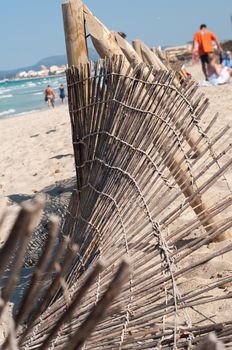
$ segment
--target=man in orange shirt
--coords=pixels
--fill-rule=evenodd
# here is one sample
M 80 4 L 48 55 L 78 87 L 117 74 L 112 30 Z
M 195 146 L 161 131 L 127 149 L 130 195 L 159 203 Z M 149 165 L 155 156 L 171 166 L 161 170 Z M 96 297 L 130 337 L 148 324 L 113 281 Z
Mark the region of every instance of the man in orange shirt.
M 196 33 L 195 33 L 194 37 L 193 46 L 193 52 L 199 51 L 198 52 L 201 60 L 203 73 L 204 73 L 206 80 L 208 80 L 207 66 L 209 63 L 209 54 L 212 54 L 214 51 L 213 42 L 215 42 L 217 46 L 219 52 L 222 52 L 222 49 L 216 35 L 208 30 L 206 25 L 202 24 L 200 27 L 200 31 Z

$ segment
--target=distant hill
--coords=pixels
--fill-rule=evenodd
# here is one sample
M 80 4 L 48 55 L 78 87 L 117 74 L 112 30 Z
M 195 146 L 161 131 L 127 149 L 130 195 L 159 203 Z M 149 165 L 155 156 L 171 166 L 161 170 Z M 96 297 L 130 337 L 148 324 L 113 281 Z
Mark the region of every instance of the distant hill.
M 67 59 L 66 55 L 55 55 L 57 56 L 52 56 L 45 58 L 41 59 L 40 61 L 35 64 L 31 66 L 23 67 L 10 70 L 0 71 L 0 79 L 15 77 L 18 72 L 22 71 L 26 71 L 33 70 L 37 71 L 40 70 L 40 66 L 42 65 L 47 66 L 55 65 L 60 66 L 66 64 L 67 64 Z M 89 56 L 90 60 L 95 61 L 99 58 L 99 57 L 95 49 L 91 48 L 89 50 Z

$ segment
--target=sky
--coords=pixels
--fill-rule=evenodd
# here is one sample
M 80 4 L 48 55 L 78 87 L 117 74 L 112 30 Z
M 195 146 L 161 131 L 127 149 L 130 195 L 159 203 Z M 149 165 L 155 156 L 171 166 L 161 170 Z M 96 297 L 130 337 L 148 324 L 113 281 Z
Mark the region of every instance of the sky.
M 162 46 L 183 44 L 192 39 L 194 33 L 202 23 L 206 23 L 210 29 L 216 33 L 220 40 L 232 38 L 232 26 L 230 20 L 232 13 L 232 0 L 125 0 L 84 0 L 91 10 L 108 28 L 112 30 L 125 32 L 129 41 L 139 38 L 150 46 Z M 1 0 L 0 23 L 0 70 L 6 70 L 34 64 L 42 58 L 65 53 L 65 46 L 61 6 L 62 0 Z

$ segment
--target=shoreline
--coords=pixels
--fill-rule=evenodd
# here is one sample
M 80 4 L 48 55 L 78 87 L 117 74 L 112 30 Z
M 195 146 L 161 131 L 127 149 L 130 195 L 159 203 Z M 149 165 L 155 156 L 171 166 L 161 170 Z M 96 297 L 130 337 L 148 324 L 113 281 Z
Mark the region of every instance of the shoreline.
M 50 108 L 46 106 L 42 108 L 36 109 L 29 111 L 22 112 L 14 114 L 6 114 L 5 116 L 0 114 L 0 123 L 4 120 L 12 119 L 20 117 L 27 116 L 25 115 L 31 116 L 36 113 L 47 112 L 45 111 L 60 109 L 58 108 L 68 107 L 68 103 L 66 101 L 63 106 L 62 104 L 55 105 L 55 108 Z
M 51 85 L 55 94 L 55 107 L 61 106 L 61 102 L 59 96 L 59 87 L 62 82 L 66 86 L 65 76 L 53 76 L 55 77 L 41 78 L 36 78 L 24 80 L 17 80 L 3 84 L 0 84 L 0 99 L 1 103 L 0 108 L 0 119 L 10 118 L 14 116 L 19 116 L 29 114 L 33 112 L 39 112 L 47 109 L 47 104 L 44 99 L 44 92 L 48 84 Z

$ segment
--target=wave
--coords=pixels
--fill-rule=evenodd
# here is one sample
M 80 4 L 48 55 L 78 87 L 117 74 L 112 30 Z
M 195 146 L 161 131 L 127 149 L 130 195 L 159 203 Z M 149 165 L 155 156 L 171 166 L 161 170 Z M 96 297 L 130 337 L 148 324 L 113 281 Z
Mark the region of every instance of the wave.
M 26 86 L 31 87 L 36 87 L 36 84 L 32 82 L 28 82 L 26 85 Z
M 14 109 L 10 109 L 6 110 L 2 112 L 0 112 L 0 117 L 3 116 L 12 114 L 16 112 L 16 110 Z
M 7 94 L 9 95 L 2 95 L 1 94 L 0 99 L 9 98 L 13 97 L 13 95 L 11 94 Z
M 44 93 L 42 92 L 37 92 L 32 95 L 42 95 Z
M 32 82 L 28 82 L 24 84 L 24 83 L 21 84 L 16 87 L 17 89 L 26 88 L 36 87 L 38 85 Z
M 27 111 L 15 114 L 15 116 L 20 116 L 29 114 L 40 111 L 40 109 L 36 109 L 28 111 Z
M 4 95 L 2 94 L 10 92 L 13 90 L 11 89 L 0 89 L 0 95 Z

